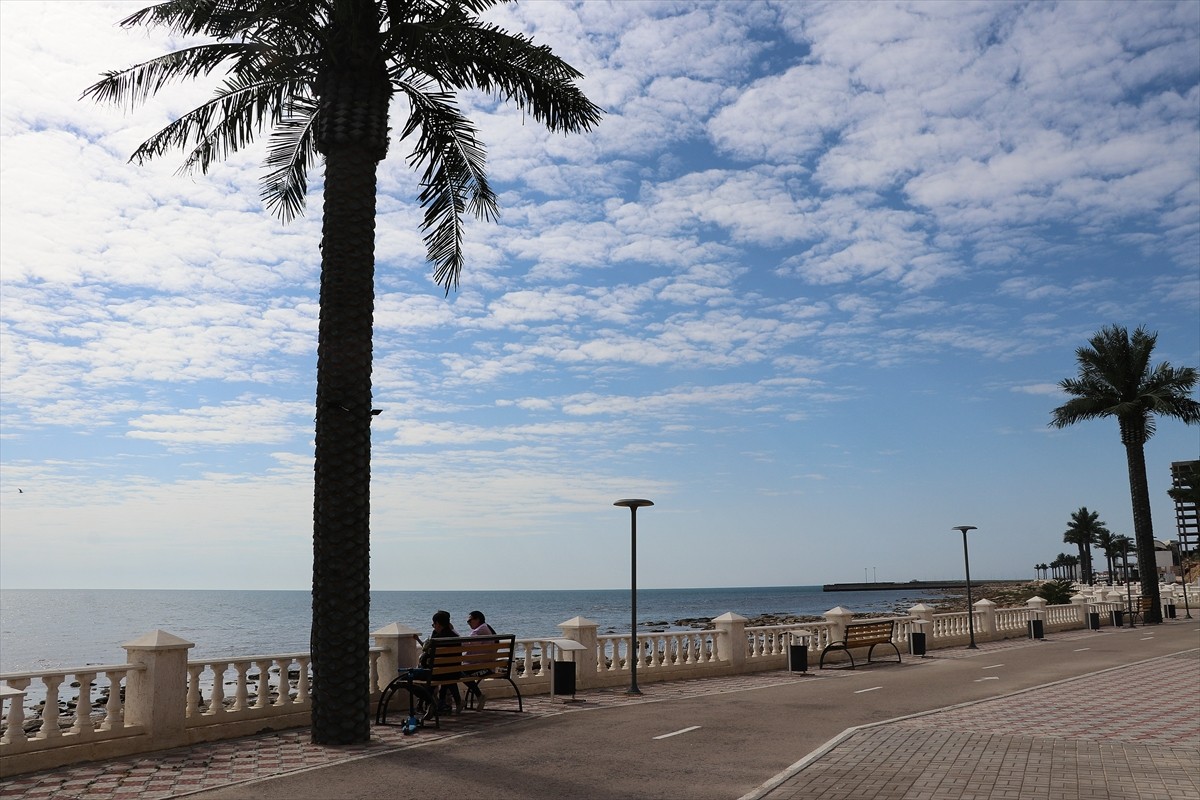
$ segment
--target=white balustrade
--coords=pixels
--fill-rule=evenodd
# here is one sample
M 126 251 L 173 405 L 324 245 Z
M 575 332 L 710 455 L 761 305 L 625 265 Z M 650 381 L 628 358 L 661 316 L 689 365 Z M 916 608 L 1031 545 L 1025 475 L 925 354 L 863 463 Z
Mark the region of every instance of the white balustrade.
M 311 661 L 309 653 L 280 654 L 187 660 L 184 654 L 193 645 L 159 630 L 125 646 L 133 663 L 0 675 L 0 763 L 8 775 L 25 771 L 19 759 L 86 741 L 107 745 L 119 737 L 126 743 L 119 753 L 125 755 L 189 741 L 200 741 L 251 734 L 265 717 L 289 727 L 307 724 L 311 701 Z M 639 648 L 628 633 L 597 635 L 595 624 L 579 616 L 560 626 L 567 638 L 587 645 L 583 651 L 565 652 L 552 638 L 522 639 L 516 642 L 513 677 L 523 693 L 549 691 L 550 660 L 561 657 L 587 666 L 579 676 L 582 687 L 612 686 L 627 678 L 631 658 L 638 658 L 639 677 L 649 681 L 784 668 L 792 631 L 804 631 L 810 653 L 818 653 L 839 635 L 852 613 L 840 607 L 827 612 L 825 620 L 793 624 L 745 627 L 746 619 L 732 612 L 714 619 L 712 629 L 638 632 Z M 977 624 L 976 633 L 992 639 L 1026 634 L 1028 621 L 1039 613 L 1047 626 L 1059 629 L 1086 627 L 1080 608 L 1106 612 L 1125 606 L 1125 592 L 1094 593 L 1087 604 L 1061 605 L 996 609 L 989 602 L 974 613 L 989 623 L 990 631 Z M 927 649 L 966 639 L 968 612 L 934 614 L 928 606 L 917 605 L 909 616 L 887 617 L 897 622 L 894 637 L 898 644 L 906 642 L 917 621 L 925 628 Z M 392 669 L 409 665 L 415 651 L 415 631 L 396 624 L 375 633 L 377 645 L 370 649 L 370 686 L 374 696 L 392 675 L 380 675 L 380 663 Z M 161 723 L 150 693 L 167 699 L 157 706 L 174 705 L 179 711 L 163 717 L 179 721 Z M 101 720 L 92 719 L 94 690 L 100 681 L 105 701 L 95 705 Z M 69 763 L 46 757 L 31 768 L 39 769 Z M 64 684 L 77 688 L 76 696 L 63 698 Z M 150 731 L 148 722 L 152 721 L 164 730 Z M 135 687 L 123 701 L 123 687 Z M 129 743 L 141 736 L 145 744 Z M 29 723 L 31 707 L 36 725 Z

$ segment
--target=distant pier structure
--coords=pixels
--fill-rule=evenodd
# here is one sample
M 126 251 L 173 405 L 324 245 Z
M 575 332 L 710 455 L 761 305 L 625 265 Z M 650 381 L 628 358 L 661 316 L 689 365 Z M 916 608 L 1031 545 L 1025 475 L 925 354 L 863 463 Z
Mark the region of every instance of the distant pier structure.
M 822 589 L 826 592 L 887 591 L 937 589 L 965 589 L 966 585 L 965 580 L 924 581 L 914 580 L 907 582 L 871 582 L 823 584 Z M 1019 578 L 1010 580 L 980 580 L 972 581 L 973 585 L 981 585 L 1019 582 Z
M 1181 556 L 1195 551 L 1200 544 L 1200 511 L 1194 495 L 1197 479 L 1200 474 L 1200 460 L 1191 460 L 1171 463 L 1172 488 L 1179 491 L 1174 494 L 1181 494 L 1189 487 L 1192 491 L 1192 498 L 1176 496 L 1175 503 L 1177 534 L 1180 542 Z

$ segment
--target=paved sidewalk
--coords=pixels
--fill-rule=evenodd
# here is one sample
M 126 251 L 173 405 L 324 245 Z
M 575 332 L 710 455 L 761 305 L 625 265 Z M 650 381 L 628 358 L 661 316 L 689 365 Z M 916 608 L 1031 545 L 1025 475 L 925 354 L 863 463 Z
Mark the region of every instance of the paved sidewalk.
M 950 709 L 931 712 L 850 730 L 741 800 L 808 798 L 839 800 L 1024 800 L 1035 798 L 1103 800 L 1200 800 L 1200 674 L 1196 652 L 1143 662 Z
M 745 796 L 743 800 L 805 798 L 824 800 L 1113 800 L 1200 800 L 1200 650 L 1200 638 L 1189 620 L 1183 640 L 1189 652 L 1146 660 L 1001 696 L 847 730 Z M 860 680 L 847 670 L 828 670 L 802 675 L 783 671 L 648 685 L 646 697 L 630 697 L 620 689 L 579 692 L 586 703 L 574 706 L 551 702 L 545 695 L 525 699 L 526 714 L 468 713 L 447 720 L 440 731 L 424 728 L 418 736 L 404 737 L 397 726 L 375 727 L 371 744 L 334 748 L 311 745 L 308 728 L 256 736 L 0 780 L 0 798 L 11 800 L 157 800 L 183 797 L 228 786 L 219 796 L 254 798 L 267 786 L 289 776 L 319 776 L 335 765 L 355 769 L 355 762 L 504 729 L 512 723 L 627 706 L 711 697 L 710 704 L 726 703 L 746 692 L 804 683 L 831 689 Z M 1023 639 L 982 644 L 978 650 L 931 650 L 929 661 L 913 665 L 917 670 L 938 669 L 932 662 L 987 657 L 1039 645 Z M 1058 641 L 1134 633 L 1077 631 L 1055 634 Z M 682 797 L 704 797 L 703 786 L 680 787 Z M 497 699 L 496 708 L 512 702 Z

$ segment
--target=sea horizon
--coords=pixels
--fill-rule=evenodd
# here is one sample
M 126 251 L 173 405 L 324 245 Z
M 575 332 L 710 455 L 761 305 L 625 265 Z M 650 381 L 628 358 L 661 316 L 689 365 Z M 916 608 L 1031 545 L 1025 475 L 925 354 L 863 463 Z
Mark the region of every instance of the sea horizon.
M 190 658 L 237 656 L 308 651 L 311 620 L 311 589 L 4 589 L 0 589 L 0 672 L 20 672 L 124 662 L 122 644 L 154 630 L 164 630 L 194 643 Z M 371 590 L 370 631 L 396 622 L 426 633 L 433 611 L 446 609 L 462 633 L 468 611 L 482 610 L 497 630 L 524 638 L 554 638 L 562 635 L 557 625 L 579 616 L 595 621 L 601 633 L 628 632 L 631 625 L 630 588 L 611 589 L 449 590 Z M 821 585 L 751 587 L 638 588 L 638 631 L 683 629 L 730 611 L 751 618 L 763 615 L 819 616 L 834 606 L 843 606 L 857 613 L 894 613 L 929 598 L 929 593 L 902 587 L 876 590 L 824 592 Z

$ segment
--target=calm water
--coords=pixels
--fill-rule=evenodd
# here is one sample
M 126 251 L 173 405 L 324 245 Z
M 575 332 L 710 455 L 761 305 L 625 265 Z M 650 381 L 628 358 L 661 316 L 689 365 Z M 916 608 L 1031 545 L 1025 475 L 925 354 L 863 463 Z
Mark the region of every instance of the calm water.
M 0 592 L 0 672 L 17 672 L 125 662 L 125 652 L 119 645 L 159 628 L 195 643 L 190 659 L 308 651 L 312 600 L 308 591 L 138 590 L 4 590 Z M 630 630 L 630 598 L 627 590 L 408 592 L 372 592 L 371 631 L 397 621 L 425 633 L 434 610 L 447 609 L 462 633 L 469 610 L 482 609 L 496 630 L 527 638 L 559 636 L 558 624 L 579 615 L 597 622 L 601 633 Z M 886 612 L 910 606 L 924 597 L 909 591 L 823 593 L 820 586 L 696 589 L 638 589 L 638 628 L 669 628 L 677 619 L 712 618 L 730 610 L 747 617 L 765 614 L 819 615 L 838 604 L 856 612 Z

